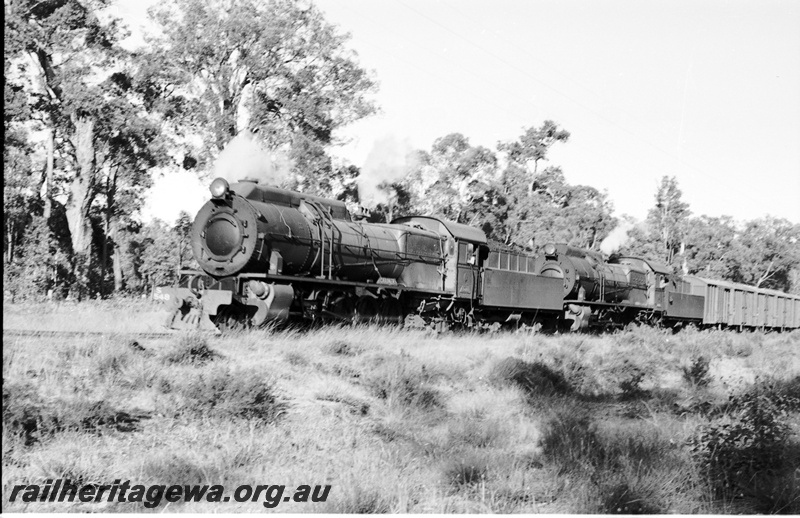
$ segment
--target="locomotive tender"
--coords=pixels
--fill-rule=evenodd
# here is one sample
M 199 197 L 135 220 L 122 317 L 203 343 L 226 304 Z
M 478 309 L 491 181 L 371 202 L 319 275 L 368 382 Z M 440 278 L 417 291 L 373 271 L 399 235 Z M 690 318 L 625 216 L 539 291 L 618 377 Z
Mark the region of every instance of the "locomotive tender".
M 353 221 L 344 203 L 247 181 L 231 184 L 219 177 L 210 184 L 211 198 L 200 210 L 194 222 L 191 239 L 194 256 L 202 271 L 182 271 L 178 287 L 158 288 L 155 295 L 173 306 L 168 327 L 215 325 L 226 328 L 292 321 L 401 323 L 411 316 L 437 328 L 472 327 L 511 323 L 573 331 L 620 327 L 634 321 L 673 324 L 690 323 L 747 328 L 797 328 L 800 324 L 800 297 L 773 291 L 689 276 L 679 277 L 664 265 L 638 258 L 615 257 L 608 261 L 599 253 L 562 244 L 547 244 L 537 257 L 491 246 L 480 229 L 428 216 L 401 217 L 386 225 Z

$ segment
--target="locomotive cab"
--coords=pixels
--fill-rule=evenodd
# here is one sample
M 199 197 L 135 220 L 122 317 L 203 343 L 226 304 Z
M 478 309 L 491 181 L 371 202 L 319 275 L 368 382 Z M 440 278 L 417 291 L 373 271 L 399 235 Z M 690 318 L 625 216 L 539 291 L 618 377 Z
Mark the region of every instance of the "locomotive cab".
M 441 289 L 460 298 L 476 299 L 478 291 L 478 271 L 483 261 L 488 255 L 487 238 L 481 230 L 465 225 L 437 218 L 426 216 L 410 216 L 395 219 L 391 224 L 401 224 L 420 227 L 447 237 L 444 247 L 445 263 Z
M 630 267 L 644 273 L 646 277 L 646 298 L 648 306 L 657 309 L 661 309 L 665 290 L 670 283 L 673 273 L 671 269 L 665 265 L 656 261 L 645 260 L 641 258 L 627 257 L 614 257 L 613 263 Z

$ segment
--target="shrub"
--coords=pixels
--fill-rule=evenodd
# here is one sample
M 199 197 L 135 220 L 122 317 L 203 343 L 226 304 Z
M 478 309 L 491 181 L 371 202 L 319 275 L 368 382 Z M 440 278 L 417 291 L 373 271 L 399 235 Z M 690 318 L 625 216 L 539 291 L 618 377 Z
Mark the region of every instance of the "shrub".
M 214 360 L 221 356 L 209 346 L 206 336 L 200 332 L 189 332 L 181 335 L 175 345 L 163 355 L 163 360 L 168 363 L 188 364 L 195 365 L 201 365 Z
M 497 363 L 490 374 L 491 378 L 501 383 L 515 385 L 519 387 L 530 396 L 541 395 L 568 394 L 572 392 L 572 388 L 561 373 L 554 370 L 540 362 L 528 362 L 512 357 L 508 357 Z
M 24 437 L 26 445 L 30 445 L 37 440 L 35 435 L 42 420 L 42 408 L 43 404 L 35 389 L 29 385 L 17 383 L 11 383 L 4 380 L 2 386 L 2 424 L 4 431 Z
M 787 380 L 769 379 L 763 380 L 755 384 L 747 393 L 751 396 L 756 396 L 761 395 L 769 399 L 779 410 L 789 412 L 796 412 L 800 411 L 800 375 Z
M 711 380 L 709 374 L 710 360 L 702 356 L 698 356 L 692 360 L 691 366 L 683 367 L 683 379 L 693 387 L 707 387 Z
M 776 474 L 799 467 L 798 460 L 787 453 L 795 449 L 789 441 L 790 429 L 783 421 L 784 412 L 764 395 L 749 393 L 732 398 L 729 408 L 730 413 L 715 423 L 699 427 L 694 437 L 690 438 L 690 448 L 701 474 L 716 497 L 728 499 L 734 497 L 764 495 L 779 482 L 773 478 Z
M 643 396 L 647 393 L 641 388 L 641 384 L 645 376 L 645 372 L 633 365 L 628 371 L 626 378 L 621 381 L 619 385 L 622 395 L 622 399 L 628 400 Z
M 121 431 L 133 431 L 138 429 L 138 423 L 145 415 L 134 415 L 114 408 L 103 400 L 79 400 L 75 401 L 55 400 L 48 402 L 43 400 L 32 386 L 23 384 L 3 383 L 3 428 L 12 434 L 23 437 L 26 445 L 30 445 L 44 438 L 60 432 L 69 431 L 100 433 L 105 428 L 111 428 Z
M 233 370 L 225 366 L 197 374 L 185 383 L 178 385 L 178 392 L 184 399 L 184 410 L 199 415 L 209 415 L 222 418 L 237 418 L 252 419 L 268 423 L 274 422 L 285 413 L 287 405 L 276 394 L 274 381 L 255 370 Z

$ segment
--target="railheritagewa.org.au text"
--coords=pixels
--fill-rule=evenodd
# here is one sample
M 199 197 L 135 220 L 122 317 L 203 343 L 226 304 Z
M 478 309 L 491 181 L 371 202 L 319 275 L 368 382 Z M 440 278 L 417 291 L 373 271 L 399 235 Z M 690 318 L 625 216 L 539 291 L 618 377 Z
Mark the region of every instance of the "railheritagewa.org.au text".
M 80 502 L 84 503 L 117 502 L 139 502 L 146 508 L 157 508 L 163 502 L 175 503 L 202 502 L 217 503 L 242 502 L 261 502 L 265 508 L 273 508 L 284 502 L 325 502 L 330 494 L 331 485 L 299 485 L 293 488 L 288 488 L 284 485 L 239 485 L 230 492 L 222 485 L 151 485 L 131 484 L 130 480 L 123 481 L 118 479 L 111 484 L 104 485 L 92 484 L 78 485 L 67 479 L 47 479 L 44 484 L 22 484 L 13 486 L 9 498 L 9 502 Z

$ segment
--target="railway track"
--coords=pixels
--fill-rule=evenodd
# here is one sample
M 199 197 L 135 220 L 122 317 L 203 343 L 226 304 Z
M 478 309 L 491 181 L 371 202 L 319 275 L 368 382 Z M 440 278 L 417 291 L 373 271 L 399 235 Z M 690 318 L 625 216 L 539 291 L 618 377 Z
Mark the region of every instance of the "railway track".
M 107 332 L 85 331 L 59 331 L 37 330 L 11 329 L 3 329 L 3 337 L 41 337 L 64 338 L 103 337 L 107 337 L 114 336 L 119 337 L 148 339 L 167 338 L 180 334 L 180 331 L 164 332 Z

